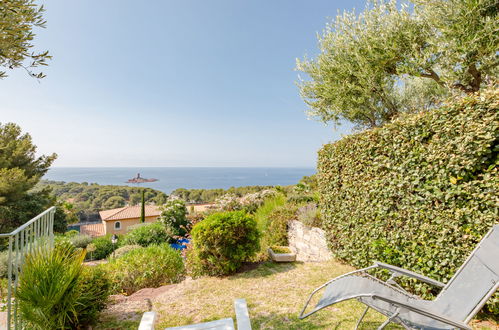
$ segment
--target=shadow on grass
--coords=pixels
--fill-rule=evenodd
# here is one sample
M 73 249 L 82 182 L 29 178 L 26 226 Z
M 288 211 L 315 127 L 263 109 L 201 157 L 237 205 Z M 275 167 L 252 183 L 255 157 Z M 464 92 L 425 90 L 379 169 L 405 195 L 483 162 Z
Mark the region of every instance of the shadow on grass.
M 136 330 L 140 323 L 140 318 L 136 320 L 127 320 L 119 319 L 112 317 L 107 316 L 105 317 L 101 317 L 98 322 L 96 326 L 91 329 L 98 330 Z M 120 315 L 129 314 L 125 312 Z
M 322 316 L 318 317 L 311 317 L 301 320 L 299 319 L 297 315 L 285 314 L 277 314 L 273 313 L 268 315 L 252 316 L 250 311 L 251 324 L 253 329 L 283 329 L 302 330 L 325 329 L 332 329 L 336 330 L 349 329 L 353 329 L 357 321 L 357 318 L 353 317 L 335 321 L 333 320 L 328 320 L 327 317 Z M 367 330 L 376 329 L 380 326 L 382 322 L 364 321 L 358 328 L 362 330 Z M 390 324 L 384 329 L 403 329 L 401 326 L 394 324 Z
M 256 278 L 267 277 L 280 273 L 289 271 L 295 268 L 297 264 L 301 264 L 299 262 L 289 263 L 278 263 L 267 261 L 268 262 L 256 263 L 249 263 L 244 265 L 237 273 L 230 277 L 230 279 L 247 278 Z

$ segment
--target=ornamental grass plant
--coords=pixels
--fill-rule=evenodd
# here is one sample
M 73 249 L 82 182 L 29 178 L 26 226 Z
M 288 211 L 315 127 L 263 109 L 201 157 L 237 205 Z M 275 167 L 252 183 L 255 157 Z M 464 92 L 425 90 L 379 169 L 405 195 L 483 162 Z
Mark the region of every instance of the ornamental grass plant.
M 86 268 L 83 264 L 85 256 L 85 251 L 81 249 L 76 249 L 70 244 L 58 244 L 53 248 L 48 245 L 40 245 L 26 255 L 26 259 L 19 277 L 19 284 L 16 295 L 19 306 L 19 314 L 28 329 L 55 329 L 80 328 L 92 324 L 96 321 L 99 311 L 103 309 L 108 296 L 110 283 L 105 274 L 96 269 Z

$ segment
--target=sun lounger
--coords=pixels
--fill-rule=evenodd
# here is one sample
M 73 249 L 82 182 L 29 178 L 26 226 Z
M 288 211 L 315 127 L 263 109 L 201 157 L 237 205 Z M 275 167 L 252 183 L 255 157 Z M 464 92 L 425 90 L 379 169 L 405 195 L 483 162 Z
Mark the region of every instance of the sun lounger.
M 382 329 L 391 322 L 397 323 L 408 329 L 472 329 L 467 325 L 499 287 L 499 225 L 495 225 L 485 236 L 468 258 L 447 284 L 442 283 L 432 279 L 404 269 L 379 262 L 369 267 L 346 274 L 329 281 L 312 292 L 305 305 L 300 315 L 300 319 L 307 317 L 328 306 L 350 299 L 356 299 L 367 306 L 357 323 L 356 330 L 370 307 L 383 314 L 389 318 L 377 329 Z M 443 289 L 434 300 L 424 300 L 403 290 L 393 279 L 400 276 L 407 276 Z M 386 269 L 392 274 L 386 283 L 370 275 L 368 271 L 377 268 Z M 312 297 L 324 288 L 323 296 L 312 311 L 304 313 Z
M 164 330 L 235 330 L 233 318 L 226 318 L 219 320 L 195 324 L 168 328 Z M 251 324 L 247 307 L 246 300 L 244 299 L 236 299 L 234 302 L 234 306 L 237 322 L 237 330 L 251 330 Z M 154 325 L 156 318 L 156 312 L 147 312 L 144 313 L 139 326 L 139 330 L 154 330 Z

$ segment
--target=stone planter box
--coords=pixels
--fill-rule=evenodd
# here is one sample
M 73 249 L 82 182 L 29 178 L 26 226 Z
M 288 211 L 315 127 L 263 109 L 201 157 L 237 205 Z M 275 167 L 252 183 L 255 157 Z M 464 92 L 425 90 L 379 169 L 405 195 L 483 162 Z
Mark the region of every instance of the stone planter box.
M 294 262 L 296 259 L 296 254 L 292 248 L 289 249 L 293 252 L 289 253 L 276 253 L 270 248 L 268 248 L 268 252 L 272 260 L 276 262 Z

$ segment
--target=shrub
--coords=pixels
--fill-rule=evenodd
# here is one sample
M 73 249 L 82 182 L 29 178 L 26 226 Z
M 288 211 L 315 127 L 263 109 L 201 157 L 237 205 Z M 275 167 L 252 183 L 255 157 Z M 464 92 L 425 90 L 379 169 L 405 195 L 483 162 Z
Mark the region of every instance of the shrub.
M 293 194 L 289 196 L 288 195 L 287 202 L 290 203 L 299 204 L 316 202 L 317 200 L 317 198 L 313 195 L 308 194 L 304 195 L 297 194 Z
M 0 278 L 4 278 L 8 276 L 8 251 L 4 251 L 0 252 Z
M 65 242 L 71 244 L 70 239 L 71 238 L 65 235 L 57 234 L 55 235 L 54 236 L 54 241 L 56 244 L 60 242 Z
M 270 246 L 270 247 L 274 253 L 281 254 L 288 254 L 292 253 L 292 250 L 287 246 L 279 246 L 273 245 L 275 246 Z
M 243 195 L 245 196 L 240 197 L 234 194 L 227 194 L 220 197 L 215 201 L 215 208 L 219 211 L 234 211 L 243 210 L 249 213 L 254 213 L 263 203 L 264 205 L 265 200 L 275 195 L 275 191 L 271 189 L 267 189 L 256 192 Z
M 169 201 L 161 207 L 162 212 L 160 218 L 160 220 L 171 234 L 174 235 L 184 236 L 187 233 L 186 228 L 188 224 L 186 218 L 187 210 L 184 201 L 178 199 L 174 199 Z
M 321 227 L 321 222 L 320 213 L 315 203 L 310 203 L 298 208 L 296 215 L 297 220 L 301 222 L 305 225 L 311 227 Z
M 240 197 L 234 194 L 227 194 L 220 197 L 215 200 L 215 207 L 220 211 L 234 211 L 241 210 L 243 207 L 240 202 Z
M 259 252 L 256 257 L 255 261 L 261 261 L 266 260 L 269 258 L 267 250 L 271 246 L 284 246 L 288 245 L 288 222 L 295 218 L 296 209 L 288 205 L 274 209 L 268 216 L 268 222 L 267 226 L 263 231 L 260 245 L 261 247 Z
M 81 235 L 76 235 L 70 238 L 70 242 L 77 248 L 86 248 L 88 244 L 89 244 L 92 242 L 92 238 L 88 235 L 83 234 Z
M 276 195 L 275 191 L 271 189 L 267 189 L 258 192 L 247 194 L 241 197 L 239 201 L 245 211 L 249 213 L 254 213 L 259 207 L 263 205 L 266 200 Z
M 81 249 L 75 250 L 71 248 L 57 246 L 53 249 L 43 246 L 37 248 L 27 256 L 20 276 L 16 297 L 22 319 L 30 329 L 62 329 L 77 319 L 77 308 L 80 296 L 79 278 L 82 272 L 82 264 L 85 254 Z
M 152 245 L 148 247 L 136 249 L 131 251 L 119 258 L 113 259 L 107 264 L 103 265 L 108 271 L 111 277 L 113 292 L 123 292 L 127 294 L 131 294 L 143 288 L 157 287 L 168 284 L 180 282 L 184 274 L 184 267 L 181 255 L 167 244 L 161 245 Z
M 8 250 L 0 252 L 0 279 L 3 278 L 7 278 L 8 276 L 8 269 L 9 265 L 8 260 Z M 14 256 L 13 254 L 12 267 L 12 271 L 14 275 L 16 265 L 15 263 Z
M 28 324 L 30 329 L 50 329 L 83 328 L 94 323 L 98 318 L 98 314 L 105 306 L 109 293 L 111 282 L 104 271 L 95 267 L 83 267 L 82 262 L 86 253 L 81 249 L 77 249 L 71 244 L 64 242 L 52 248 L 45 246 L 37 248 L 27 256 L 23 269 L 20 275 L 17 296 L 19 303 L 19 310 L 24 321 Z
M 269 224 L 269 214 L 277 208 L 286 204 L 286 200 L 285 196 L 281 193 L 279 193 L 274 196 L 266 200 L 256 211 L 254 215 L 258 228 L 261 233 L 265 232 Z
M 264 244 L 269 245 L 288 245 L 288 221 L 295 219 L 295 214 L 296 210 L 292 208 L 286 207 L 282 207 L 273 211 L 269 216 L 269 225 L 267 229 L 264 233 L 263 238 Z
M 156 222 L 157 223 L 150 223 L 144 224 L 135 228 L 131 231 L 125 235 L 121 242 L 122 245 L 139 245 L 144 247 L 148 246 L 152 244 L 156 244 L 156 245 L 171 241 L 171 236 L 167 232 L 164 225 L 160 223 Z
M 383 127 L 346 137 L 335 143 L 324 146 L 319 153 L 318 173 L 323 223 L 332 252 L 339 258 L 359 267 L 365 267 L 377 260 L 410 269 L 444 282 L 448 281 L 483 236 L 498 219 L 498 194 L 499 180 L 498 169 L 499 143 L 499 89 L 483 91 L 480 96 L 469 96 L 425 113 L 405 117 Z M 424 295 L 424 286 L 413 286 L 416 292 Z
M 4 302 L 4 298 L 7 296 L 8 292 L 8 279 L 6 278 L 0 278 L 0 302 L 1 300 L 3 304 Z
M 92 257 L 97 260 L 104 259 L 108 257 L 116 248 L 116 247 L 111 241 L 111 237 L 109 236 L 103 236 L 105 237 L 101 237 L 95 238 L 92 242 L 93 246 L 94 244 L 95 249 L 92 253 Z
M 137 245 L 126 245 L 119 248 L 114 251 L 113 256 L 114 258 L 118 258 L 121 257 L 129 252 L 142 247 L 143 246 Z
M 191 233 L 193 242 L 193 248 L 188 254 L 189 264 L 194 275 L 221 275 L 230 274 L 236 271 L 244 261 L 248 261 L 259 249 L 259 232 L 254 218 L 241 211 L 236 211 L 232 212 L 216 213 L 207 217 L 206 219 L 194 226 Z
M 187 215 L 187 221 L 189 225 L 191 228 L 199 222 L 201 222 L 206 216 L 206 214 L 202 213 L 194 212 L 196 213 L 191 213 Z
M 63 234 L 66 237 L 71 238 L 80 234 L 79 231 L 73 229 L 68 231 Z
M 111 283 L 109 276 L 101 267 L 84 267 L 84 268 L 79 280 L 79 284 L 80 294 L 76 308 L 77 320 L 72 322 L 73 328 L 77 328 L 78 325 L 94 325 L 98 319 L 99 312 L 104 309 L 110 293 Z

